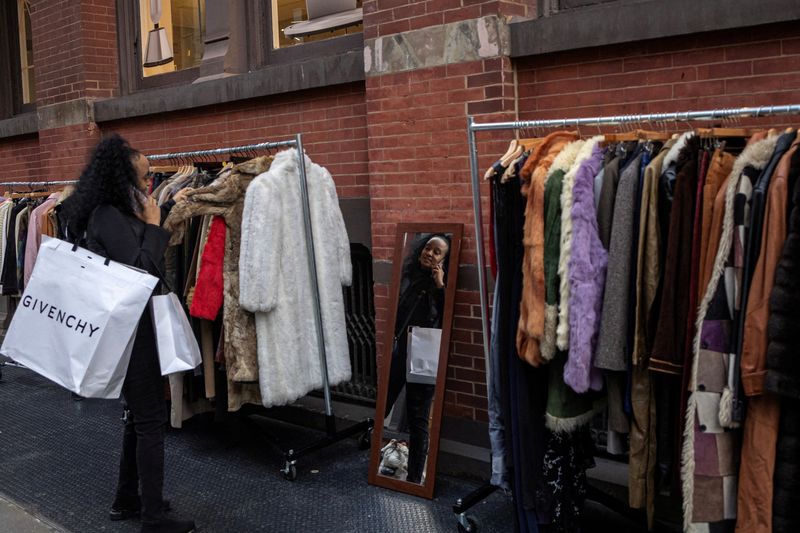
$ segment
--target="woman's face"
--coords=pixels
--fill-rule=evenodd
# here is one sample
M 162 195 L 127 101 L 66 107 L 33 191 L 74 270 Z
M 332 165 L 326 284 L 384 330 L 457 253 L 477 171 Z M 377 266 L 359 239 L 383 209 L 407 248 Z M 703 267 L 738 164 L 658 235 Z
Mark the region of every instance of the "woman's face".
M 446 242 L 439 237 L 432 237 L 426 244 L 420 255 L 419 259 L 421 266 L 430 269 L 443 262 L 445 259 L 449 250 Z
M 149 162 L 145 156 L 140 153 L 136 153 L 133 157 L 132 161 L 134 169 L 136 173 L 136 187 L 143 192 L 148 192 L 151 180 L 150 167 Z

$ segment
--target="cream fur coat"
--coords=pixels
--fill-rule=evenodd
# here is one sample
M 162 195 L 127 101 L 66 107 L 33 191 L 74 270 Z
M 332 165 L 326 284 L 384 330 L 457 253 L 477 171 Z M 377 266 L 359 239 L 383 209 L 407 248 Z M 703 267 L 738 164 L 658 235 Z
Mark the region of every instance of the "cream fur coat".
M 293 149 L 278 153 L 268 171 L 255 178 L 247 190 L 244 206 L 240 261 L 240 302 L 243 308 L 255 313 L 260 388 L 264 406 L 285 405 L 323 386 L 312 291 L 306 250 L 297 156 L 297 151 Z M 340 209 L 333 179 L 327 170 L 306 158 L 309 199 L 329 379 L 331 386 L 350 380 L 351 372 L 342 286 L 351 284 L 352 272 L 349 241 Z

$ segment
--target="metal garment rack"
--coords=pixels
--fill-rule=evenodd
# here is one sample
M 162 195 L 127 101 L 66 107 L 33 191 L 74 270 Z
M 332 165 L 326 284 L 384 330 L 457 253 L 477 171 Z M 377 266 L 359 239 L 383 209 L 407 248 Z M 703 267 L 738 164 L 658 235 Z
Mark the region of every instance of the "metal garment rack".
M 65 181 L 16 181 L 0 182 L 0 188 L 7 186 L 13 186 L 44 187 L 78 184 L 78 180 L 67 180 Z
M 489 371 L 489 331 L 488 298 L 484 249 L 482 213 L 476 132 L 487 131 L 528 130 L 575 126 L 595 126 L 646 123 L 657 123 L 703 121 L 732 118 L 753 118 L 783 115 L 800 115 L 800 104 L 790 105 L 732 108 L 695 111 L 629 115 L 604 116 L 487 123 L 477 124 L 472 116 L 468 117 L 467 131 L 473 204 L 480 298 L 481 320 L 484 354 L 486 359 L 487 383 L 490 378 Z M 474 523 L 466 514 L 469 509 L 493 493 L 498 488 L 487 483 L 456 502 L 453 508 L 459 523 L 459 530 L 470 532 L 476 531 Z
M 304 221 L 305 238 L 313 298 L 314 315 L 323 381 L 323 389 L 325 408 L 326 433 L 324 437 L 298 450 L 290 449 L 285 452 L 285 465 L 281 471 L 287 480 L 293 481 L 297 477 L 296 463 L 302 457 L 359 433 L 363 433 L 359 443 L 363 447 L 369 445 L 374 420 L 368 418 L 345 429 L 337 431 L 335 418 L 332 406 L 324 338 L 322 326 L 322 319 L 313 235 L 310 213 L 306 169 L 302 138 L 302 134 L 295 134 L 294 139 L 223 148 L 151 155 L 145 156 L 151 161 L 174 160 L 209 157 L 239 153 L 253 153 L 259 151 L 293 147 L 297 149 L 301 196 Z
M 65 181 L 10 181 L 0 182 L 0 191 L 2 191 L 4 187 L 46 187 L 77 184 L 77 180 L 67 180 Z M 0 361 L 0 379 L 2 379 L 2 367 L 8 366 L 9 367 L 26 368 L 25 366 L 13 361 Z M 33 191 L 25 191 L 28 192 L 35 192 Z

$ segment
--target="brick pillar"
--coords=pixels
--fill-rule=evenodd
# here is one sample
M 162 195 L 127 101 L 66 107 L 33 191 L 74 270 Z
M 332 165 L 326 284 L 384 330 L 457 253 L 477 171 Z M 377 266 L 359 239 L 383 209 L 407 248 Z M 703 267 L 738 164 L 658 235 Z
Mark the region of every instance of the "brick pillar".
M 99 139 L 99 131 L 92 116 L 91 99 L 115 96 L 119 91 L 116 27 L 116 8 L 114 0 L 84 0 L 77 2 L 66 0 L 34 0 L 31 5 L 31 17 L 34 59 L 36 71 L 36 104 L 39 127 L 40 166 L 38 175 L 29 177 L 36 180 L 74 179 L 80 171 L 88 152 Z
M 420 2 L 397 0 L 368 0 L 364 1 L 366 92 L 373 244 L 376 278 L 375 299 L 380 365 L 389 309 L 389 282 L 396 226 L 399 222 L 464 222 L 459 290 L 457 294 L 448 372 L 445 409 L 447 414 L 486 421 L 485 364 L 482 345 L 473 216 L 466 129 L 467 115 L 476 115 L 479 121 L 510 120 L 516 118 L 514 73 L 508 54 L 506 15 L 533 15 L 534 1 L 495 1 L 443 0 Z M 497 155 L 505 149 L 509 133 L 481 136 L 480 150 Z M 488 190 L 484 184 L 484 222 L 488 220 Z

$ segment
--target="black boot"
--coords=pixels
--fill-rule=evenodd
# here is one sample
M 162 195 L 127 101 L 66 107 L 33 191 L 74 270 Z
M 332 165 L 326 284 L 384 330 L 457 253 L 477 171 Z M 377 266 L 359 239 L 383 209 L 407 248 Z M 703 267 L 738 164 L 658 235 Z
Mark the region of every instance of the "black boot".
M 112 505 L 109 515 L 109 519 L 112 521 L 121 521 L 139 517 L 141 513 L 141 503 L 139 499 L 128 501 L 124 501 L 123 499 L 117 498 Z M 172 509 L 169 500 L 163 500 L 162 511 L 168 512 Z
M 194 521 L 188 520 L 182 520 L 164 519 L 164 520 L 151 524 L 142 524 L 141 533 L 190 533 L 196 530 Z

